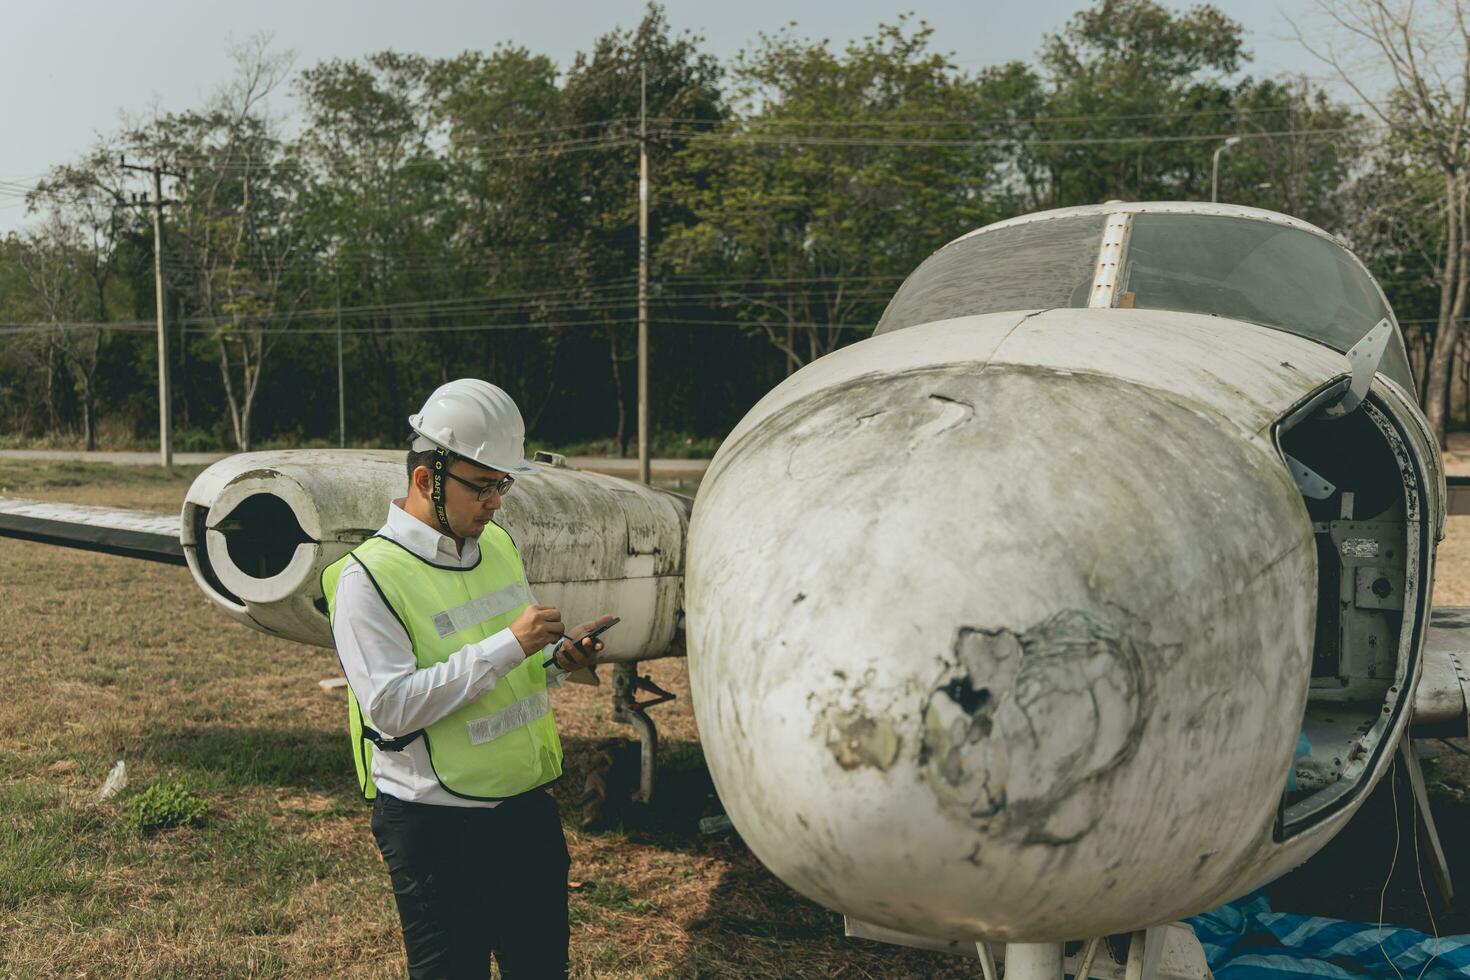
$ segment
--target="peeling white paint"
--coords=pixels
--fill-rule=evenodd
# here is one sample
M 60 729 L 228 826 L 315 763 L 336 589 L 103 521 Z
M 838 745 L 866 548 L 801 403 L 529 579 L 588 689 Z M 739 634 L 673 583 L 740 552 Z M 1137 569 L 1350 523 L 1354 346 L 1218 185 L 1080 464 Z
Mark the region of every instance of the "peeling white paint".
M 1307 693 L 1315 609 L 1315 544 L 1301 497 L 1269 438 L 1270 421 L 1349 368 L 1343 356 L 1291 335 L 1214 318 L 1146 311 L 1062 310 L 949 320 L 878 337 L 817 360 L 771 393 L 738 426 L 709 469 L 691 527 L 688 602 L 691 681 L 707 759 L 728 813 L 755 853 L 788 884 L 827 907 L 895 930 L 948 937 L 1049 941 L 1119 931 L 1188 914 L 1249 886 L 1280 848 L 1271 836 Z
M 321 608 L 320 574 L 327 567 L 383 524 L 391 500 L 405 493 L 404 453 L 390 451 L 316 450 L 239 454 L 205 469 L 187 492 L 181 536 L 191 571 L 211 602 L 231 617 L 266 633 L 329 647 L 330 632 Z M 605 660 L 616 661 L 663 655 L 670 650 L 682 605 L 682 580 L 688 499 L 614 477 L 539 464 L 536 473 L 520 477 L 495 520 L 515 539 L 538 600 L 561 608 L 570 620 L 611 612 L 623 620 L 608 638 Z M 240 528 L 234 514 L 247 500 L 262 495 L 282 500 L 301 530 L 291 558 L 266 574 L 239 566 L 232 554 L 228 536 L 289 537 L 292 529 L 282 526 Z

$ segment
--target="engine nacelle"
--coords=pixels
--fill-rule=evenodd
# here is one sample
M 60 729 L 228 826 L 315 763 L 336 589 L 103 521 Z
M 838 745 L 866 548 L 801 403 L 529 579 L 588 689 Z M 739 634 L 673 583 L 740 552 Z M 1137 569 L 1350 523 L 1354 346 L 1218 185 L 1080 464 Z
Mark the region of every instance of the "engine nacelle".
M 322 646 L 332 645 L 320 579 L 322 571 L 383 525 L 390 502 L 406 493 L 405 453 L 393 451 L 297 450 L 237 454 L 208 467 L 190 487 L 182 513 L 181 538 L 190 570 L 209 599 L 230 617 L 268 634 Z M 681 618 L 684 544 L 692 501 L 679 495 L 613 477 L 539 463 L 535 474 L 519 477 L 496 519 L 517 544 L 537 599 L 562 609 L 569 622 L 589 620 L 606 611 L 623 620 L 609 637 L 604 660 L 617 661 L 645 659 L 674 653 Z

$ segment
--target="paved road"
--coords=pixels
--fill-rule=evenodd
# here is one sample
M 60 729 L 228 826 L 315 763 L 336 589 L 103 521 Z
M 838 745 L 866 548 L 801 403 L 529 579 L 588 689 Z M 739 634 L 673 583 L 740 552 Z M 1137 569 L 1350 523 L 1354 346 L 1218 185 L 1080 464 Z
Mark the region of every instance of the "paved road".
M 159 458 L 156 452 L 101 451 L 88 453 L 80 451 L 58 450 L 0 450 L 0 459 L 71 460 L 128 465 L 157 465 Z M 570 467 L 624 477 L 636 476 L 638 469 L 638 459 L 586 456 L 574 456 L 566 458 Z M 652 474 L 660 479 L 695 478 L 702 476 L 709 464 L 709 460 L 695 459 L 656 459 L 651 461 Z M 227 457 L 228 453 L 186 453 L 174 453 L 174 463 L 181 465 L 199 465 L 212 463 Z

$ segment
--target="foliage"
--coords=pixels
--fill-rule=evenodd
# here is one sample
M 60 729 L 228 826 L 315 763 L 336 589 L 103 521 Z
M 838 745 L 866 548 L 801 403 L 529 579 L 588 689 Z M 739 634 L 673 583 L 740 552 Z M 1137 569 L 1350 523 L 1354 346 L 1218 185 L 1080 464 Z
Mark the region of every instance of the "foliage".
M 935 245 L 997 215 L 984 194 L 1000 163 L 999 153 L 969 146 L 935 145 L 966 134 L 981 87 L 952 69 L 945 57 L 928 49 L 933 29 L 900 22 L 838 53 L 787 32 L 763 38 L 759 47 L 740 56 L 733 69 L 735 99 L 745 110 L 731 125 L 696 134 L 681 158 L 671 194 L 696 220 L 664 237 L 663 255 L 676 273 L 733 281 L 716 292 L 716 302 L 761 333 L 797 367 L 870 330 L 893 288 Z M 885 139 L 895 132 L 908 139 Z
M 1424 351 L 1420 386 L 1426 417 L 1443 445 L 1453 397 L 1451 383 L 1463 345 L 1461 324 L 1470 308 L 1470 9 L 1462 2 L 1416 6 L 1413 0 L 1319 0 L 1319 8 L 1337 30 L 1324 47 L 1303 40 L 1365 104 L 1387 133 L 1380 159 L 1406 192 L 1401 210 L 1383 209 L 1382 221 L 1399 222 L 1398 242 L 1413 240 L 1427 280 L 1439 293 L 1435 314 L 1422 328 Z M 1382 72 L 1389 82 L 1386 93 L 1376 97 L 1361 86 L 1365 69 Z M 1437 184 L 1438 196 L 1423 193 Z
M 174 827 L 202 825 L 210 810 L 210 804 L 192 791 L 186 776 L 175 779 L 162 779 L 153 783 L 128 801 L 127 814 L 130 825 L 140 833 L 150 833 Z
M 0 243 L 0 363 L 0 422 L 8 441 L 147 443 L 158 425 L 151 210 L 128 198 L 153 186 L 118 162 L 161 163 L 186 177 L 166 184 L 164 267 L 174 424 L 181 441 L 197 449 L 300 443 L 401 445 L 405 420 L 431 388 L 454 375 L 487 376 L 512 392 L 536 444 L 603 444 L 626 455 L 635 431 L 640 119 L 645 72 L 649 169 L 651 409 L 656 444 L 713 445 L 785 373 L 869 332 L 901 279 L 937 246 L 977 226 L 1025 211 L 1112 199 L 1208 199 L 1217 158 L 1220 199 L 1293 213 L 1345 237 L 1367 257 L 1407 321 L 1439 317 L 1447 231 L 1436 197 L 1442 146 L 1417 136 L 1411 105 L 1382 139 L 1355 110 L 1301 79 L 1251 77 L 1241 26 L 1210 5 L 1177 12 L 1151 0 L 1096 0 L 1047 37 L 1033 58 L 966 71 L 953 64 L 925 23 L 903 17 L 842 48 L 783 29 L 722 64 L 652 4 L 635 27 L 608 32 L 567 65 L 512 45 L 443 59 L 395 51 L 307 66 L 288 82 L 291 60 L 259 38 L 235 48 L 232 80 L 196 108 L 137 122 L 47 176 L 29 196 L 35 227 Z M 288 133 L 278 103 L 289 95 L 301 126 Z M 1437 327 L 1414 334 L 1421 366 Z

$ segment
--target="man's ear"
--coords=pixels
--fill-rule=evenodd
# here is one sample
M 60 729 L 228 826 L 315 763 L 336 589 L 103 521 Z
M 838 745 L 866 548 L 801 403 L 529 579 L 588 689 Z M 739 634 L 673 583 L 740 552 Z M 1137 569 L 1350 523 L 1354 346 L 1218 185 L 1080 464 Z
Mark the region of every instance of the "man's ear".
M 432 474 L 427 466 L 419 465 L 412 473 L 412 487 L 428 499 L 432 494 Z

